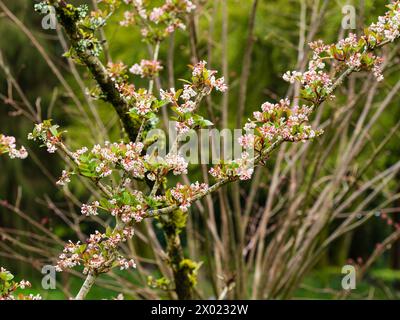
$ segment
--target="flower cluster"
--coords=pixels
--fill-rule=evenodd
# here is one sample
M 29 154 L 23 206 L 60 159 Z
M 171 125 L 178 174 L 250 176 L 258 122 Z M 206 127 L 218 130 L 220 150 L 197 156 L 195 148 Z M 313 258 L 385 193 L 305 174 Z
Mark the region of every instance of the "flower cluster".
M 309 70 L 303 73 L 297 72 L 288 72 L 283 75 L 283 80 L 293 83 L 296 81 L 300 82 L 302 86 L 301 95 L 302 98 L 309 101 L 313 103 L 318 103 L 322 99 L 327 98 L 333 98 L 331 91 L 332 81 L 327 73 L 323 71 L 317 69 L 322 65 L 314 64 L 310 62 Z
M 121 62 L 115 63 L 110 62 L 107 66 L 107 72 L 111 79 L 115 82 L 115 86 L 122 98 L 123 98 L 132 105 L 131 114 L 134 114 L 144 116 L 153 111 L 157 111 L 157 100 L 154 96 L 150 94 L 144 89 L 136 89 L 134 85 L 128 82 L 129 77 L 127 73 L 128 69 L 126 65 Z M 128 70 L 132 73 L 144 76 L 152 77 L 156 75 L 161 68 L 158 62 L 153 63 L 144 59 L 140 65 L 135 65 Z
M 125 258 L 121 257 L 120 256 L 117 260 L 118 264 L 119 264 L 120 270 L 125 270 L 131 268 L 136 268 L 136 264 L 134 260 L 132 259 L 129 260 Z
M 120 62 L 116 63 L 110 62 L 107 65 L 107 71 L 111 79 L 118 82 L 122 79 L 126 79 L 127 78 L 126 73 L 127 75 L 127 67 L 124 63 Z
M 116 221 L 122 221 L 124 225 L 130 225 L 141 222 L 146 215 L 147 210 L 158 207 L 165 203 L 165 198 L 162 196 L 144 196 L 143 193 L 137 190 L 129 191 L 124 189 L 119 192 L 116 192 L 111 199 L 106 200 L 104 199 L 100 201 L 101 207 L 104 210 L 108 211 L 112 216 L 116 217 Z
M 173 201 L 178 203 L 180 209 L 185 213 L 191 205 L 194 200 L 196 195 L 202 194 L 206 193 L 208 189 L 208 185 L 204 183 L 195 182 L 190 185 L 183 185 L 179 183 L 173 188 L 170 190 L 170 194 Z
M 60 272 L 67 269 L 75 267 L 79 265 L 83 265 L 84 269 L 83 273 L 86 274 L 90 272 L 96 274 L 107 272 L 112 268 L 121 266 L 136 267 L 133 260 L 128 262 L 118 251 L 118 247 L 121 243 L 125 242 L 133 236 L 133 231 L 132 227 L 126 227 L 121 230 L 107 230 L 104 234 L 97 231 L 89 237 L 83 245 L 80 242 L 74 243 L 70 241 L 65 245 L 63 252 L 59 257 L 56 267 L 56 270 Z M 121 264 L 121 261 L 127 262 L 127 264 Z
M 143 194 L 139 191 L 136 190 L 132 192 L 127 192 L 125 191 L 117 195 L 112 199 L 105 203 L 106 209 L 110 211 L 111 215 L 117 217 L 126 224 L 133 222 L 137 223 L 141 222 L 146 212 L 146 210 L 149 206 Z
M 115 84 L 115 86 L 121 97 L 127 101 L 132 107 L 130 110 L 130 115 L 140 117 L 147 116 L 151 116 L 162 104 L 150 93 L 145 89 L 141 88 L 136 90 L 135 86 L 128 81 L 129 78 L 127 73 L 128 67 L 120 62 L 118 63 L 108 63 L 107 68 L 108 74 Z M 141 64 L 136 64 L 129 69 L 131 73 L 140 75 L 144 77 L 154 78 L 162 68 L 159 61 L 142 60 Z M 93 97 L 102 98 L 101 90 L 97 87 L 92 94 Z
M 188 164 L 184 157 L 178 154 L 170 153 L 163 157 L 152 155 L 145 155 L 146 163 L 146 167 L 148 172 L 147 177 L 149 180 L 154 181 L 160 178 L 166 176 L 171 170 L 174 175 L 186 174 L 187 170 Z
M 160 95 L 162 100 L 172 105 L 172 109 L 178 116 L 176 124 L 176 128 L 178 135 L 184 134 L 194 127 L 205 127 L 213 124 L 211 122 L 196 114 L 193 113 L 198 107 L 203 97 L 210 94 L 213 89 L 223 92 L 227 90 L 227 86 L 224 81 L 223 77 L 217 79 L 215 75 L 218 71 L 206 69 L 206 61 L 202 61 L 191 67 L 192 69 L 192 79 L 185 84 L 182 89 L 176 91 L 173 87 L 169 91 L 160 90 Z
M 71 181 L 70 179 L 71 173 L 66 170 L 63 170 L 62 173 L 61 178 L 60 176 L 59 180 L 55 183 L 60 186 L 64 186 L 70 182 Z
M 380 44 L 385 41 L 389 41 L 392 42 L 400 36 L 400 1 L 394 1 L 393 3 L 388 5 L 389 11 L 387 11 L 385 15 L 378 18 L 378 22 L 371 24 L 366 33 L 367 38 L 368 42 L 372 45 Z
M 206 63 L 205 61 L 201 61 L 194 66 L 191 66 L 192 70 L 192 76 L 191 81 L 185 84 L 183 88 L 177 91 L 173 88 L 168 91 L 160 90 L 161 99 L 172 104 L 179 113 L 189 113 L 194 111 L 197 106 L 193 100 L 195 100 L 200 96 L 210 94 L 214 88 L 219 91 L 224 92 L 227 90 L 227 86 L 224 82 L 224 78 L 223 77 L 216 79 L 215 75 L 218 71 L 205 69 Z M 183 104 L 180 103 L 179 99 L 183 100 Z
M 354 34 L 350 33 L 348 37 L 339 41 L 338 43 L 330 45 L 325 45 L 321 40 L 311 43 L 310 46 L 314 53 L 313 59 L 310 63 L 309 70 L 314 70 L 318 68 L 323 69 L 326 64 L 322 62 L 323 60 L 327 61 L 331 60 L 335 65 L 337 72 L 347 68 L 359 71 L 363 70 L 368 71 L 372 70 L 378 81 L 381 81 L 383 78 L 380 67 L 383 61 L 381 57 L 376 56 L 369 50 L 373 48 L 366 35 L 359 38 Z
M 209 172 L 214 178 L 218 180 L 229 179 L 234 180 L 237 178 L 243 181 L 251 179 L 252 175 L 254 171 L 254 159 L 250 157 L 249 153 L 243 152 L 240 158 L 226 162 L 222 162 L 209 170 Z
M 31 287 L 31 282 L 24 280 L 17 282 L 13 281 L 14 275 L 4 268 L 0 266 L 0 300 L 40 300 L 42 299 L 40 295 L 35 295 L 31 294 L 27 295 L 20 293 L 16 296 L 14 294 L 17 289 L 21 289 L 23 290 L 27 288 Z
M 139 205 L 134 206 L 124 205 L 124 206 L 113 209 L 112 214 L 116 216 L 119 216 L 124 223 L 129 223 L 132 221 L 134 221 L 138 223 L 142 221 L 145 214 L 145 209 L 144 211 L 142 207 L 143 206 Z
M 187 168 L 188 164 L 184 158 L 181 155 L 177 154 L 170 153 L 165 157 L 165 161 L 167 166 L 168 171 L 173 171 L 173 174 L 176 175 L 187 174 Z
M 26 151 L 25 147 L 21 146 L 19 150 L 16 147 L 16 141 L 15 137 L 11 136 L 6 136 L 2 134 L 0 134 L 0 156 L 1 154 L 5 154 L 7 153 L 11 159 L 17 158 L 21 159 L 25 159 L 28 155 L 27 151 Z
M 153 78 L 158 75 L 159 71 L 160 71 L 164 68 L 161 65 L 160 61 L 154 60 L 141 60 L 140 64 L 134 64 L 129 70 L 132 74 L 139 75 L 143 78 Z
M 118 143 L 111 143 L 107 141 L 103 147 L 97 144 L 92 148 L 90 152 L 85 148 L 79 150 L 73 154 L 76 160 L 79 164 L 79 173 L 85 176 L 94 178 L 104 178 L 111 175 L 114 169 L 118 171 L 122 169 L 124 171 L 133 178 L 143 179 L 146 170 L 143 157 L 141 155 L 143 148 L 143 143 L 133 143 L 131 142 L 126 144 L 122 142 Z M 62 181 L 65 181 L 68 176 L 68 173 L 63 173 Z
M 308 118 L 312 110 L 312 108 L 305 105 L 290 107 L 290 101 L 287 99 L 283 99 L 276 103 L 265 102 L 261 107 L 261 110 L 253 113 L 253 119 L 249 119 L 244 128 L 245 134 L 238 138 L 238 142 L 244 150 L 240 158 L 225 163 L 223 162 L 214 167 L 209 171 L 212 176 L 218 180 L 239 178 L 241 180 L 248 180 L 252 177 L 255 158 L 254 160 L 249 154 L 257 154 L 263 157 L 262 152 L 272 145 L 277 140 L 294 142 L 299 141 L 305 141 L 320 135 L 323 131 L 315 131 L 307 124 Z
M 307 71 L 303 73 L 297 72 L 288 72 L 284 75 L 283 79 L 290 82 L 299 81 L 302 85 L 301 97 L 315 104 L 326 98 L 331 98 L 332 85 L 332 81 L 327 73 L 323 71 L 329 61 L 334 64 L 336 72 L 340 72 L 344 69 L 349 68 L 359 71 L 372 71 L 378 81 L 383 80 L 381 66 L 383 59 L 373 54 L 371 50 L 387 41 L 391 42 L 400 36 L 400 1 L 395 1 L 388 6 L 389 10 L 385 15 L 378 18 L 378 22 L 372 24 L 365 30 L 365 34 L 358 38 L 356 34 L 350 33 L 347 38 L 340 40 L 337 44 L 325 45 L 322 40 L 315 41 L 309 44 L 313 52 L 313 57 L 309 63 L 309 67 Z
M 34 128 L 33 132 L 28 135 L 28 139 L 42 142 L 44 147 L 46 145 L 48 153 L 54 153 L 57 149 L 57 144 L 61 141 L 61 137 L 62 133 L 58 131 L 58 125 L 52 125 L 51 120 L 46 120 L 42 123 L 36 124 Z
M 141 32 L 144 37 L 150 41 L 158 42 L 162 40 L 177 29 L 187 29 L 183 21 L 186 15 L 193 11 L 196 7 L 191 0 L 166 0 L 164 4 L 160 7 L 148 8 L 142 0 L 124 0 L 125 3 L 131 5 L 132 7 L 131 11 L 126 11 L 124 14 L 124 19 L 119 23 L 123 26 L 127 26 L 135 24 L 139 25 L 141 28 Z
M 94 216 L 98 215 L 98 214 L 97 210 L 99 206 L 99 202 L 97 201 L 95 201 L 90 204 L 83 204 L 81 208 L 81 213 L 86 216 Z
M 216 70 L 210 70 L 206 68 L 206 61 L 201 61 L 192 67 L 192 83 L 193 87 L 197 88 L 198 91 L 203 91 L 208 94 L 215 88 L 218 91 L 225 92 L 228 88 L 224 81 L 224 77 L 218 78 L 218 80 L 215 76 L 217 72 Z
M 258 151 L 270 145 L 272 141 L 278 138 L 287 141 L 303 141 L 314 138 L 322 132 L 318 131 L 315 131 L 307 124 L 308 118 L 312 111 L 312 108 L 305 105 L 290 107 L 290 101 L 287 99 L 281 99 L 277 104 L 266 102 L 261 106 L 261 111 L 257 111 L 253 113 L 253 120 L 246 124 L 245 130 L 248 128 L 255 129 L 256 135 L 253 141 L 253 147 Z
M 150 93 L 148 93 L 146 89 L 141 89 L 131 95 L 133 105 L 132 109 L 130 109 L 131 114 L 135 114 L 141 116 L 151 115 L 153 111 L 154 112 L 158 110 L 158 109 L 161 105 L 155 97 Z

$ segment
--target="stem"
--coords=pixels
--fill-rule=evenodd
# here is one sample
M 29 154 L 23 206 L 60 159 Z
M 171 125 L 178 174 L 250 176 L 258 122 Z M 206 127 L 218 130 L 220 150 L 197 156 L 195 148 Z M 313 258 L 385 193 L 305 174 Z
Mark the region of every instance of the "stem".
M 74 157 L 72 152 L 69 150 L 68 149 L 64 143 L 60 142 L 56 144 L 61 150 L 76 166 L 78 170 L 78 172 L 80 172 L 79 170 L 80 162 Z M 107 197 L 112 198 L 113 194 L 109 191 L 105 185 L 104 185 L 98 180 L 94 178 L 90 178 L 93 182 Z
M 150 194 L 150 197 L 154 197 L 156 194 L 160 185 L 160 182 L 158 178 L 156 178 L 154 185 Z
M 236 181 L 238 180 L 237 176 L 232 178 L 226 178 L 217 182 L 213 185 L 203 192 L 196 194 L 192 199 L 192 203 L 203 198 L 203 197 L 216 191 L 221 187 L 230 182 Z M 144 217 L 146 218 L 150 218 L 171 213 L 179 208 L 179 205 L 173 205 L 166 207 L 148 211 Z M 262 160 L 266 158 L 279 146 L 285 141 L 281 139 L 277 139 L 272 145 L 262 152 L 262 154 L 257 156 L 253 160 L 254 166 Z
M 136 143 L 139 142 L 142 137 L 143 130 L 146 123 L 146 118 L 144 117 L 142 121 L 138 132 L 135 141 Z M 153 56 L 153 61 L 157 61 L 158 59 L 159 52 L 160 46 L 160 42 L 157 42 L 154 49 Z M 151 95 L 153 93 L 154 83 L 154 78 L 151 78 L 149 82 L 148 91 L 148 93 Z
M 167 252 L 169 259 L 170 264 L 173 272 L 175 287 L 175 291 L 177 295 L 179 300 L 189 300 L 193 298 L 193 289 L 195 285 L 195 281 L 193 279 L 194 273 L 193 275 L 194 269 L 189 267 L 185 262 L 186 261 L 192 262 L 184 258 L 183 250 L 179 234 L 181 229 L 173 222 L 169 225 L 164 228 L 165 233 L 167 240 Z
M 154 49 L 153 57 L 153 61 L 157 61 L 158 59 L 159 52 L 160 46 L 160 42 L 157 42 Z M 152 78 L 149 83 L 149 91 L 148 89 L 149 94 L 152 94 L 154 85 L 154 79 Z
M 75 300 L 84 300 L 86 296 L 89 292 L 94 283 L 95 283 L 97 276 L 92 273 L 88 273 L 88 274 L 79 292 L 75 298 Z

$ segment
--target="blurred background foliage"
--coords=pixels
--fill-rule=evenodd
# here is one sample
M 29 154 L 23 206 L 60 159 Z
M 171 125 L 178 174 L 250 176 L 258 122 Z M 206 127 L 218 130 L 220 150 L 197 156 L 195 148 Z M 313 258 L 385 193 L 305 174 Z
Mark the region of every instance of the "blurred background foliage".
M 30 161 L 11 161 L 5 157 L 0 157 L 0 199 L 15 203 L 32 217 L 65 239 L 74 234 L 45 204 L 44 197 L 49 197 L 60 207 L 65 206 L 63 193 L 54 185 L 63 167 L 57 156 L 48 154 L 26 138 L 34 125 L 17 113 L 2 99 L 0 103 L 0 132 L 18 137 L 18 141 L 27 147 L 31 154 Z M 0 11 L 0 47 L 2 59 L 30 101 L 40 109 L 43 119 L 49 115 L 63 128 L 68 131 L 66 138 L 69 145 L 74 148 L 101 142 L 101 137 L 92 136 L 88 124 L 78 113 L 75 105 L 38 51 L 24 33 Z M 296 68 L 298 49 L 300 0 L 260 0 L 256 18 L 254 47 L 246 101 L 246 118 L 266 100 L 275 100 L 286 95 L 288 85 L 281 79 L 282 73 Z M 340 287 L 340 267 L 348 259 L 366 258 L 391 229 L 377 217 L 360 228 L 342 238 L 333 245 L 306 281 L 296 296 L 311 298 L 330 298 L 330 291 L 322 288 Z M 243 55 L 246 47 L 247 27 L 252 0 L 229 0 L 228 76 L 230 89 L 229 104 L 229 123 L 231 128 L 235 128 Z M 78 96 L 82 97 L 82 93 L 68 68 L 55 30 L 42 30 L 41 25 L 42 17 L 33 11 L 34 0 L 2 0 L 17 18 L 22 21 L 47 52 Z M 201 1 L 197 3 L 202 9 L 198 24 L 197 44 L 199 57 L 208 61 L 212 69 L 222 70 L 222 18 L 220 1 Z M 122 61 L 129 66 L 148 57 L 148 48 L 141 40 L 138 29 L 121 27 L 118 23 L 122 16 L 123 9 L 106 26 L 105 31 L 109 44 L 110 55 L 114 62 Z M 375 268 L 358 290 L 368 292 L 373 288 L 377 290 L 377 297 L 393 298 L 400 279 L 400 246 L 398 242 L 380 259 Z M 337 41 L 343 16 L 341 10 L 346 1 L 329 1 L 327 13 L 315 38 L 321 38 L 327 43 Z M 187 66 L 192 61 L 187 32 L 177 32 L 174 38 L 175 44 L 174 79 L 186 78 L 189 74 Z M 348 1 L 357 8 L 357 26 L 368 25 L 384 12 L 385 0 Z M 376 146 L 395 124 L 400 114 L 398 97 L 370 134 L 371 144 Z M 19 277 L 20 274 L 39 283 L 40 274 L 27 263 L 0 253 L 0 265 L 6 267 Z M 101 117 L 109 130 L 109 140 L 120 139 L 118 120 L 109 104 L 95 102 Z M 382 171 L 400 157 L 398 133 L 384 150 L 385 156 L 380 158 L 371 170 Z M 30 231 L 30 225 L 0 206 L 0 226 Z M 70 187 L 71 192 L 81 201 L 86 201 L 89 195 L 79 182 L 73 182 Z M 383 99 L 391 86 L 399 78 L 398 73 L 384 75 L 388 80 L 379 93 Z M 0 74 L 0 93 L 6 95 L 8 88 L 7 78 L 3 70 Z M 161 46 L 160 59 L 166 62 L 169 46 L 165 43 Z M 77 68 L 85 77 L 85 85 L 89 87 L 93 85 L 89 75 L 81 66 Z M 92 294 L 107 298 L 116 295 L 111 292 L 105 293 L 96 288 Z M 168 87 L 167 72 L 161 72 L 161 87 Z M 62 298 L 62 292 L 52 293 L 44 293 L 45 298 Z M 29 254 L 25 248 L 15 245 L 15 250 L 25 256 Z M 212 101 L 217 116 L 220 101 L 218 97 Z M 265 203 L 266 192 L 260 192 L 256 200 Z M 340 96 L 337 105 L 346 104 L 346 97 Z M 370 151 L 364 150 L 362 155 L 367 161 Z M 213 43 L 208 42 L 210 32 L 213 32 Z M 142 80 L 135 78 L 135 85 L 139 87 Z M 209 45 L 213 47 L 212 56 L 208 55 Z M 91 1 L 71 1 L 75 3 L 91 3 Z M 390 188 L 400 188 L 396 182 Z M 83 231 L 90 226 L 82 224 Z M 353 117 L 360 114 L 360 109 Z M 399 221 L 394 213 L 394 220 Z M 327 166 L 331 160 L 327 158 Z

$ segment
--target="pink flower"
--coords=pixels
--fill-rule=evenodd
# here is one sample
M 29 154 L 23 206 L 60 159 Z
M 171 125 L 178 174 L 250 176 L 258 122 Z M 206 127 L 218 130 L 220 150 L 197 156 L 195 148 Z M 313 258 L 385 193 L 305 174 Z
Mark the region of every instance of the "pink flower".
M 347 62 L 346 61 L 347 66 L 351 67 L 355 69 L 359 68 L 361 65 L 361 55 L 360 53 L 356 53 L 349 58 Z
M 145 77 L 152 78 L 157 75 L 159 71 L 163 69 L 161 65 L 160 61 L 154 60 L 141 60 L 140 64 L 134 64 L 129 70 L 132 74 L 139 75 L 143 78 Z
M 132 74 L 139 75 L 143 74 L 142 73 L 142 69 L 140 65 L 138 64 L 134 64 L 129 70 Z
M 193 77 L 197 77 L 202 75 L 206 65 L 207 65 L 207 62 L 203 60 L 203 61 L 198 62 L 193 68 L 193 69 L 192 73 Z
M 274 112 L 277 106 L 276 104 L 268 103 L 270 102 L 267 102 L 263 103 L 261 107 L 262 111 L 270 114 Z
M 283 79 L 288 82 L 293 83 L 297 80 L 301 79 L 302 74 L 301 72 L 293 71 L 288 71 L 283 75 Z
M 94 201 L 93 203 L 89 205 L 87 204 L 83 204 L 81 208 L 81 213 L 84 215 L 88 216 L 92 215 L 94 216 L 98 215 L 97 209 L 99 205 L 99 203 L 98 201 Z
M 255 138 L 256 137 L 252 134 L 246 134 L 238 138 L 238 141 L 241 146 L 246 149 L 255 147 L 254 146 Z
M 163 89 L 160 89 L 160 96 L 162 100 L 165 100 L 171 103 L 175 103 L 176 99 L 175 98 L 176 92 L 174 88 L 172 88 L 168 91 L 164 91 Z
M 80 156 L 84 154 L 88 151 L 88 148 L 86 147 L 82 147 L 82 148 L 78 150 L 74 153 L 73 152 L 73 156 L 75 159 L 79 159 Z
M 128 260 L 125 258 L 118 258 L 118 262 L 120 267 L 120 270 L 125 270 L 131 268 L 136 268 L 136 264 L 133 259 Z
M 124 18 L 121 22 L 120 20 L 120 25 L 126 27 L 130 25 L 134 24 L 135 19 L 134 18 L 134 13 L 130 11 L 125 11 L 124 14 Z
M 236 170 L 235 175 L 237 175 L 238 176 L 240 180 L 247 180 L 251 179 L 252 175 L 254 172 L 254 165 L 253 160 L 249 159 L 249 155 L 247 152 L 243 152 L 241 158 L 235 161 L 239 166 Z
M 165 158 L 166 163 L 169 168 L 169 170 L 172 170 L 174 175 L 176 175 L 187 174 L 187 170 L 188 164 L 184 158 L 180 155 L 176 154 L 168 154 Z
M 190 128 L 185 122 L 176 122 L 175 127 L 177 131 L 178 135 L 182 135 L 188 132 L 189 132 Z
M 176 109 L 180 112 L 183 113 L 193 112 L 196 108 L 196 105 L 194 101 L 190 100 L 189 100 L 182 104 Z
M 273 140 L 276 136 L 278 132 L 278 131 L 274 125 L 266 124 L 263 125 L 263 126 L 259 128 L 260 134 L 261 132 L 262 137 L 269 141 Z
M 183 185 L 179 182 L 175 187 L 171 189 L 171 194 L 174 199 L 179 203 L 179 207 L 182 211 L 186 212 L 191 205 L 194 200 L 195 200 L 194 197 L 200 194 L 204 194 L 208 189 L 208 185 L 204 183 L 200 184 L 199 182 L 195 182 L 190 185 Z
M 197 95 L 197 93 L 193 88 L 191 85 L 185 84 L 184 87 L 183 91 L 180 97 L 184 100 L 188 101 L 189 100 Z
M 6 136 L 2 134 L 0 134 L 0 155 L 4 153 L 8 153 L 9 157 L 12 159 L 17 158 L 21 159 L 25 159 L 28 155 L 27 151 L 26 150 L 23 146 L 19 149 L 16 148 L 16 141 L 15 137 L 11 136 Z
M 158 23 L 160 19 L 164 14 L 165 13 L 163 9 L 161 8 L 154 8 L 150 14 L 149 19 L 150 17 L 150 20 L 156 23 Z
M 62 171 L 62 175 L 56 183 L 58 185 L 63 186 L 67 184 L 71 181 L 70 179 L 70 175 L 71 175 L 68 171 L 64 170 Z
M 22 280 L 19 282 L 19 286 L 21 289 L 25 289 L 27 287 L 31 287 L 31 283 L 30 282 L 25 280 Z
M 228 87 L 224 82 L 224 77 L 222 77 L 218 79 L 215 80 L 215 77 L 212 76 L 211 79 L 211 83 L 216 89 L 217 90 L 221 92 L 225 92 L 228 88 Z

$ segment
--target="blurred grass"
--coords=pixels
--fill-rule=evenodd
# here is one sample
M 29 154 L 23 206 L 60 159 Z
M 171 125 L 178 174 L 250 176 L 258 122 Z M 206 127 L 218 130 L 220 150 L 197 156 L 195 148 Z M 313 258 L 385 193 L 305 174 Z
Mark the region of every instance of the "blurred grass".
M 347 299 L 399 299 L 400 297 L 400 270 L 383 269 L 372 269 L 362 282 L 357 282 L 356 289 L 351 291 Z M 341 282 L 344 275 L 341 272 L 341 267 L 327 267 L 311 272 L 304 280 L 300 288 L 294 292 L 294 299 L 321 299 L 325 300 L 336 299 L 341 292 Z M 57 274 L 58 284 L 57 288 L 53 290 L 49 290 L 41 289 L 41 282 L 39 274 L 32 282 L 32 288 L 23 290 L 24 294 L 40 294 L 44 300 L 59 300 L 66 299 L 66 296 L 60 287 L 62 282 L 60 280 L 61 274 Z M 115 299 L 119 293 L 115 291 L 95 285 L 88 295 L 88 299 Z M 72 296 L 78 292 L 82 284 L 83 280 L 72 276 L 68 282 L 68 288 Z M 128 300 L 132 298 L 128 295 L 123 295 Z M 134 281 L 132 278 L 126 281 Z M 100 277 L 107 277 L 105 274 Z M 17 278 L 17 280 L 22 280 L 22 278 Z
M 397 281 L 400 281 L 400 271 L 389 269 L 372 269 L 363 280 L 356 283 L 356 289 L 352 290 L 347 299 L 400 299 L 400 294 L 399 287 Z M 338 294 L 342 292 L 341 282 L 344 275 L 341 272 L 341 267 L 325 267 L 325 268 L 311 272 L 304 280 L 302 286 L 295 292 L 294 297 L 296 299 L 329 299 L 327 300 L 338 298 Z

